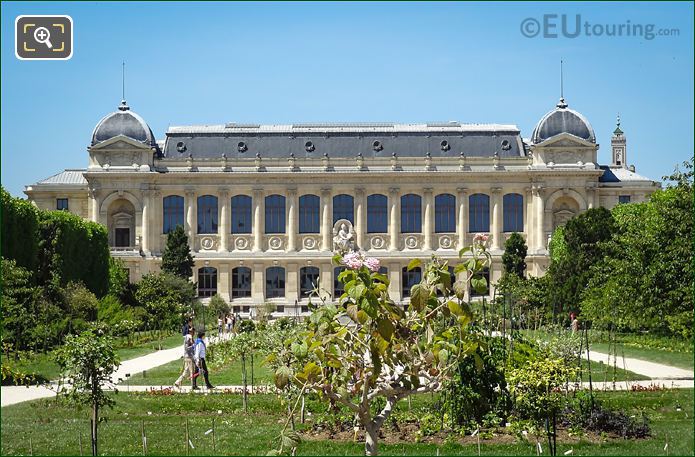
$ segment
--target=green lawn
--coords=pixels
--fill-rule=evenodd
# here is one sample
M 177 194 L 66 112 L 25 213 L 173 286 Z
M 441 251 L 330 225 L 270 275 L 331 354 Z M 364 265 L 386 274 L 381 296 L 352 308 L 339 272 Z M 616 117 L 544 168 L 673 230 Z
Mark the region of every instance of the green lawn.
M 686 341 L 673 338 L 661 337 L 646 337 L 642 335 L 633 335 L 619 334 L 617 338 L 617 353 L 619 362 L 623 355 L 627 358 L 634 358 L 673 366 L 686 369 L 695 369 L 695 359 L 691 345 Z M 609 347 L 606 333 L 592 330 L 590 334 L 590 350 L 599 352 L 608 353 Z M 544 330 L 521 330 L 522 334 L 528 338 L 546 340 L 555 335 Z
M 183 366 L 183 361 L 180 359 L 152 369 L 145 372 L 133 375 L 128 381 L 130 385 L 171 386 L 181 373 Z M 222 367 L 215 368 L 209 366 L 210 372 L 209 376 L 210 382 L 214 385 L 242 385 L 241 361 L 236 361 Z M 254 357 L 254 382 L 256 385 L 272 383 L 272 375 L 267 367 L 262 364 L 263 357 Z M 250 386 L 251 383 L 251 369 L 250 360 L 247 360 L 247 381 Z M 199 380 L 198 384 L 202 386 L 203 382 Z
M 14 369 L 20 372 L 27 373 L 35 373 L 49 380 L 56 379 L 60 376 L 59 366 L 55 361 L 53 352 L 46 353 L 38 353 L 31 357 L 17 361 L 10 359 L 3 359 L 3 364 L 7 364 Z M 155 351 L 159 349 L 159 341 L 154 340 L 135 344 L 131 347 L 127 347 L 123 341 L 116 351 L 121 361 L 132 359 Z M 163 338 L 161 344 L 162 349 L 167 349 L 182 345 L 182 336 L 177 332 Z
M 181 394 L 169 396 L 119 393 L 115 397 L 117 406 L 104 412 L 105 421 L 100 425 L 100 453 L 112 455 L 127 455 L 142 454 L 141 432 L 144 425 L 149 454 L 189 455 L 265 455 L 276 443 L 275 438 L 282 426 L 284 408 L 274 395 L 255 395 L 250 397 L 250 412 L 243 415 L 240 395 L 224 394 L 197 395 Z M 599 397 L 634 414 L 644 411 L 651 418 L 652 438 L 641 440 L 603 439 L 596 443 L 583 439 L 572 442 L 558 442 L 558 456 L 571 449 L 575 455 L 665 455 L 664 446 L 668 439 L 670 455 L 693 455 L 693 393 L 693 389 L 672 391 L 597 393 Z M 84 452 L 89 453 L 89 410 L 79 410 L 45 399 L 2 408 L 1 451 L 3 455 L 33 454 L 46 455 L 78 455 L 80 435 Z M 455 438 L 442 444 L 405 442 L 380 445 L 381 454 L 388 455 L 476 455 L 477 445 L 463 445 Z M 303 440 L 296 455 L 359 455 L 363 453 L 363 443 L 334 440 Z M 523 440 L 504 444 L 491 444 L 482 439 L 481 455 L 535 455 L 535 446 Z M 325 409 L 325 404 L 308 401 L 308 409 L 314 413 L 309 420 Z M 194 449 L 185 450 L 186 420 Z M 427 396 L 414 400 L 412 405 L 428 400 Z M 215 447 L 213 451 L 213 433 L 205 434 L 214 427 Z M 407 408 L 407 402 L 401 402 L 398 408 Z M 297 427 L 309 427 L 309 423 Z

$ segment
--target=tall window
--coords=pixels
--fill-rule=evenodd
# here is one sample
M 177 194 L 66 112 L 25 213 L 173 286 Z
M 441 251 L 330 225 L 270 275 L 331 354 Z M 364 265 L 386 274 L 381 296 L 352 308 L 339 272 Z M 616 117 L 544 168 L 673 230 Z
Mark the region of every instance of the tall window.
M 354 225 L 354 200 L 352 196 L 344 194 L 340 194 L 333 197 L 333 224 L 335 224 L 338 220 L 343 219 L 347 219 Z
M 481 273 L 483 278 L 485 279 L 487 285 L 487 289 L 484 293 L 479 293 L 472 287 L 469 288 L 469 293 L 470 297 L 476 297 L 489 296 L 490 290 L 489 291 L 490 277 L 490 272 L 488 267 L 485 267 L 482 273 Z
M 448 194 L 440 194 L 435 197 L 435 233 L 448 233 L 456 231 L 456 199 L 454 195 Z
M 212 267 L 203 267 L 198 270 L 198 295 L 201 297 L 211 297 L 217 293 L 217 270 Z
M 308 194 L 299 197 L 299 233 L 320 233 L 320 197 L 316 195 Z
M 619 203 L 621 204 L 630 203 L 631 201 L 631 196 L 629 195 L 620 195 L 619 198 Z
M 274 194 L 265 197 L 265 233 L 269 234 L 278 233 L 285 233 L 285 197 L 280 195 Z
M 485 194 L 474 194 L 469 197 L 469 232 L 489 232 L 490 223 L 489 221 L 490 217 L 489 204 L 489 196 Z
M 367 196 L 367 233 L 386 233 L 388 224 L 388 200 L 385 195 L 377 194 Z
M 319 279 L 319 268 L 315 267 L 302 267 L 300 270 L 300 297 L 309 297 L 316 287 L 317 287 Z
M 251 297 L 251 269 L 247 267 L 237 267 L 232 270 L 232 299 Z
M 63 210 L 67 211 L 68 209 L 68 198 L 57 198 L 56 201 L 56 209 L 59 210 Z
M 281 298 L 285 297 L 285 269 L 281 267 L 271 267 L 266 269 L 266 299 L 275 298 Z
M 179 225 L 184 226 L 184 199 L 182 196 L 174 195 L 163 198 L 163 233 L 166 234 L 175 229 Z
M 515 193 L 508 194 L 505 194 L 503 198 L 503 232 L 523 232 L 524 227 L 523 220 L 523 196 Z
M 198 233 L 200 234 L 217 233 L 218 221 L 218 201 L 217 197 L 210 195 L 199 196 L 197 200 L 198 210 L 197 214 L 198 216 L 197 224 L 198 222 Z
M 333 283 L 333 298 L 335 301 L 339 300 L 342 295 L 345 291 L 344 289 L 344 285 L 338 278 L 341 272 L 347 268 L 343 266 L 339 266 L 334 268 Z
M 242 234 L 252 233 L 252 197 L 245 195 L 237 195 L 231 198 L 231 233 Z
M 419 195 L 411 194 L 406 194 L 401 197 L 401 233 L 417 233 L 421 232 L 421 225 L 422 221 L 421 212 L 421 198 Z
M 408 271 L 407 267 L 403 267 L 402 272 L 402 298 L 410 297 L 411 289 L 413 285 L 420 283 L 422 275 L 420 267 L 417 267 L 409 271 Z

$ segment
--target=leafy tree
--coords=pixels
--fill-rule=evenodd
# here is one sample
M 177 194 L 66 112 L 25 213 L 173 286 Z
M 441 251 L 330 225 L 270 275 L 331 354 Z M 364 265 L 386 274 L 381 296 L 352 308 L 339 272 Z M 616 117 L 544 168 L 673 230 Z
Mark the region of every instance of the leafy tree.
M 305 329 L 295 338 L 288 339 L 286 346 L 293 354 L 293 359 L 277 369 L 274 375 L 276 386 L 282 389 L 292 381 L 302 392 L 313 391 L 333 403 L 338 403 L 350 409 L 366 431 L 365 454 L 377 455 L 379 431 L 398 401 L 412 394 L 437 390 L 453 376 L 460 360 L 468 354 L 478 357 L 474 352 L 478 344 L 466 330 L 472 319 L 471 307 L 462 300 L 468 284 L 489 262 L 489 255 L 481 243 L 471 248 L 462 249 L 460 255 L 472 254 L 454 268 L 457 273 L 465 272 L 467 278 L 452 285 L 447 263 L 434 259 L 425 266 L 422 283 L 412 286 L 409 313 L 405 312 L 388 297 L 388 278 L 378 272 L 378 261 L 353 253 L 334 256 L 334 262 L 348 266 L 337 278 L 346 286 L 338 305 L 326 303 L 314 308 Z M 378 401 L 383 406 L 375 415 L 372 408 Z M 416 260 L 408 264 L 411 270 L 421 263 Z M 282 435 L 281 448 L 291 442 Z
M 162 263 L 161 267 L 163 271 L 188 279 L 194 275 L 192 270 L 194 263 L 188 242 L 188 238 L 182 226 L 179 225 L 167 235 L 167 242 L 162 257 Z
M 15 260 L 20 267 L 33 271 L 36 266 L 38 242 L 38 209 L 26 200 L 12 197 L 5 189 L 0 187 L 0 198 L 2 219 L 1 240 L 2 257 Z
M 65 309 L 69 318 L 68 327 L 67 331 L 70 333 L 83 331 L 87 326 L 87 322 L 96 320 L 97 315 L 98 301 L 95 295 L 80 283 L 70 282 L 64 290 L 64 297 Z
M 120 259 L 111 258 L 109 260 L 109 287 L 108 294 L 114 296 L 121 300 L 125 300 L 129 290 L 129 284 L 130 284 L 128 272 Z
M 170 273 L 151 273 L 144 276 L 138 284 L 135 296 L 137 301 L 147 311 L 146 322 L 150 328 L 159 330 L 161 343 L 161 330 L 178 328 L 182 315 L 191 305 L 196 295 L 195 285 L 187 280 Z
M 28 338 L 31 330 L 35 325 L 35 318 L 36 314 L 35 301 L 39 294 L 39 289 L 32 284 L 31 273 L 26 269 L 17 265 L 16 261 L 2 258 L 2 305 L 3 309 L 2 316 L 2 330 L 3 350 L 14 354 L 17 359 L 19 351 L 31 347 L 32 343 Z
M 68 399 L 78 405 L 88 405 L 92 408 L 91 423 L 92 456 L 98 455 L 98 435 L 99 409 L 114 405 L 114 400 L 107 395 L 103 389 L 104 384 L 111 382 L 111 376 L 119 364 L 119 360 L 115 352 L 112 339 L 99 329 L 90 329 L 78 335 L 71 335 L 66 338 L 65 345 L 57 351 L 56 358 L 65 377 L 71 380 L 71 383 L 61 389 Z
M 527 253 L 527 246 L 523 237 L 518 232 L 513 232 L 505 243 L 505 249 L 502 257 L 502 261 L 504 268 L 504 272 L 508 274 L 513 274 L 521 278 L 525 277 L 526 264 L 525 260 Z
M 567 314 L 571 311 L 579 310 L 582 295 L 591 278 L 591 266 L 602 261 L 604 256 L 602 242 L 609 240 L 617 229 L 611 211 L 602 207 L 591 209 L 568 221 L 563 230 L 556 231 L 552 238 L 551 255 L 551 263 L 549 269 L 549 283 L 550 299 L 556 312 Z
M 230 306 L 223 298 L 216 294 L 211 297 L 208 306 L 214 314 L 216 317 L 225 316 L 230 313 Z

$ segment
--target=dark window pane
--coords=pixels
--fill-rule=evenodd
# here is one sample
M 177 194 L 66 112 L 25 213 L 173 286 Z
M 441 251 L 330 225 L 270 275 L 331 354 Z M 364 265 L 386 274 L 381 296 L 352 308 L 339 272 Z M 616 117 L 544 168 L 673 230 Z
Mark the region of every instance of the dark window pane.
M 409 271 L 408 272 L 407 267 L 403 267 L 402 272 L 402 298 L 410 297 L 411 289 L 413 285 L 420 283 L 422 274 L 419 266 Z
M 485 194 L 474 194 L 469 197 L 469 232 L 489 232 L 489 221 L 490 217 L 489 210 L 489 196 Z
M 250 268 L 244 267 L 237 267 L 232 270 L 232 298 L 244 298 L 251 297 L 251 272 Z
M 56 201 L 56 209 L 59 210 L 63 210 L 67 211 L 68 209 L 68 198 L 57 198 Z
M 265 233 L 269 234 L 280 233 L 285 233 L 285 197 L 280 195 L 270 195 L 265 197 Z
M 333 299 L 337 302 L 345 291 L 344 288 L 344 284 L 340 281 L 339 281 L 338 277 L 341 272 L 347 268 L 343 266 L 334 268 L 333 285 Z
M 300 270 L 300 297 L 309 297 L 316 287 L 317 287 L 319 279 L 319 268 L 315 267 L 302 267 Z
M 231 198 L 231 233 L 242 234 L 247 234 L 252 232 L 252 197 L 245 195 L 237 195 Z
M 440 194 L 435 197 L 435 233 L 445 233 L 456 232 L 456 199 L 454 195 L 448 194 Z
M 320 197 L 316 195 L 308 194 L 300 196 L 299 201 L 299 233 L 320 233 Z
M 619 203 L 621 204 L 630 203 L 631 201 L 631 196 L 629 195 L 620 195 L 619 198 Z
M 209 195 L 199 196 L 197 200 L 198 210 L 197 212 L 198 216 L 198 234 L 217 233 L 218 219 L 218 201 L 216 196 Z
M 421 198 L 419 195 L 411 194 L 406 194 L 401 197 L 401 233 L 421 233 Z
M 130 228 L 115 228 L 115 247 L 130 247 Z
M 182 196 L 174 195 L 163 198 L 163 233 L 167 234 L 173 230 L 179 225 L 184 226 L 184 199 Z
M 503 232 L 523 232 L 524 227 L 523 220 L 523 196 L 519 194 L 514 193 L 510 194 L 505 194 L 503 198 Z
M 266 299 L 275 298 L 285 298 L 285 269 L 281 267 L 271 267 L 266 269 Z
M 343 219 L 347 219 L 354 225 L 354 200 L 352 196 L 344 194 L 340 194 L 333 197 L 333 224 L 335 224 L 338 220 Z
M 203 267 L 198 270 L 198 295 L 201 297 L 210 297 L 216 294 L 217 290 L 217 269 L 210 267 Z
M 367 233 L 386 233 L 388 224 L 388 201 L 385 195 L 378 194 L 368 195 L 367 202 Z

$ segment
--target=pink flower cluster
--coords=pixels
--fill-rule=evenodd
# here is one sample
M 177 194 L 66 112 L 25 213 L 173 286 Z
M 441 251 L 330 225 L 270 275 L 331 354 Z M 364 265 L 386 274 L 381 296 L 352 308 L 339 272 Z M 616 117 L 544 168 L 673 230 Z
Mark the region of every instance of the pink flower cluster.
M 489 239 L 489 235 L 487 234 L 479 233 L 474 236 L 473 241 L 474 243 L 485 244 Z
M 377 258 L 367 257 L 363 253 L 357 252 L 349 252 L 343 256 L 342 262 L 350 269 L 360 269 L 363 265 L 367 267 L 370 271 L 375 272 L 379 271 L 380 267 L 380 262 Z

